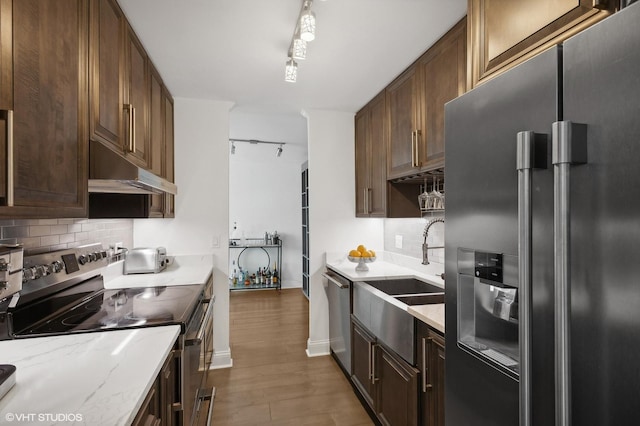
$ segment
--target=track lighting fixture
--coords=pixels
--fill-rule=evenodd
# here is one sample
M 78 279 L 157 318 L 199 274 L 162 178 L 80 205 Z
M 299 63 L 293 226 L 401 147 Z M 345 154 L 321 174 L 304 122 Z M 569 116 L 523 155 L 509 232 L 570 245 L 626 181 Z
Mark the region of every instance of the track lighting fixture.
M 297 79 L 297 63 L 293 60 L 305 60 L 307 52 L 307 42 L 311 41 L 315 39 L 316 23 L 316 18 L 315 14 L 311 9 L 313 0 L 302 0 L 302 6 L 298 16 L 288 51 L 288 59 L 285 70 L 285 81 L 294 83 Z
M 307 42 L 299 37 L 295 37 L 293 41 L 292 53 L 293 59 L 302 60 L 306 59 Z
M 263 144 L 278 145 L 276 152 L 276 157 L 280 157 L 283 152 L 283 146 L 287 143 L 281 142 L 265 141 L 253 139 L 228 139 L 231 143 L 231 154 L 235 154 L 235 143 L 241 142 L 255 145 L 259 144 Z
M 312 41 L 315 39 L 316 21 L 315 13 L 311 9 L 311 0 L 306 0 L 303 5 L 303 12 L 300 17 L 300 36 L 302 40 L 307 41 Z
M 297 63 L 290 57 L 286 64 L 285 71 L 285 81 L 288 82 L 296 82 L 297 78 Z

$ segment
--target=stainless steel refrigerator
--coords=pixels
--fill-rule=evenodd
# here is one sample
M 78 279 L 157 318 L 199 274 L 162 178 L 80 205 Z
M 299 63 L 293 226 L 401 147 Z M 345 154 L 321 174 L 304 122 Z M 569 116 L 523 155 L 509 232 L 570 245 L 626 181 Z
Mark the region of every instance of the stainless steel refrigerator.
M 445 179 L 447 188 L 446 233 L 446 355 L 445 418 L 448 426 L 581 425 L 640 425 L 640 4 L 633 4 L 598 24 L 446 104 L 446 152 Z

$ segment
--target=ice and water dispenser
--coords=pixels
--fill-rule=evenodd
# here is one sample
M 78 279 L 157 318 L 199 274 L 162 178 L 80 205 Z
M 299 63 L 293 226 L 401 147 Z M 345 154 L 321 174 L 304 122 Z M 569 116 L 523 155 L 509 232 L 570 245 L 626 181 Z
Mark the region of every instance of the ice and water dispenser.
M 469 249 L 458 248 L 458 281 L 457 338 L 459 347 L 508 375 L 517 378 L 519 370 L 518 319 L 518 258 L 515 256 Z

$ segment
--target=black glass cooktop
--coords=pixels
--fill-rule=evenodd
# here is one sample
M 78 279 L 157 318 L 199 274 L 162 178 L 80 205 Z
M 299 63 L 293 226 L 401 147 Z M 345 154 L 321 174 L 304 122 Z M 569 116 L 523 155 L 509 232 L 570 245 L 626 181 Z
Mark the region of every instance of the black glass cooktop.
M 30 337 L 81 332 L 177 324 L 184 330 L 201 295 L 202 285 L 196 285 L 121 289 L 115 290 L 95 289 L 98 283 L 83 283 L 83 284 L 50 297 L 29 308 L 28 312 L 17 312 L 13 313 L 14 336 L 19 337 Z

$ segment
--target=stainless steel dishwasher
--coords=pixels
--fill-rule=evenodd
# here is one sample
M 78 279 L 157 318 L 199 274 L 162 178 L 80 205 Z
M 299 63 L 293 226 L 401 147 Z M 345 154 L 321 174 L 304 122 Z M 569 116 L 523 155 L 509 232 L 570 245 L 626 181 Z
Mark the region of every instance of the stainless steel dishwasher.
M 326 286 L 329 308 L 329 324 L 330 346 L 332 354 L 349 377 L 351 374 L 351 340 L 350 325 L 351 303 L 351 281 L 331 270 L 327 270 L 322 276 L 327 280 Z

